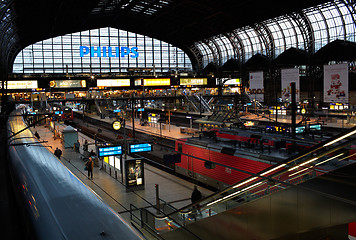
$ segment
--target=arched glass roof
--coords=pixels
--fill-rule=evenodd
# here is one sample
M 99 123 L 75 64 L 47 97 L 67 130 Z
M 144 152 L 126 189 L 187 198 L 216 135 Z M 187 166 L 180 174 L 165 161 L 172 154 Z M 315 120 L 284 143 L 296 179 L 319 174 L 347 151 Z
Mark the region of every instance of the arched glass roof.
M 355 42 L 355 3 L 346 1 L 333 1 L 303 10 L 298 12 L 261 22 L 252 26 L 247 26 L 243 28 L 235 30 L 231 33 L 214 37 L 195 43 L 195 47 L 200 50 L 203 57 L 203 68 L 210 62 L 214 62 L 220 65 L 224 64 L 229 58 L 234 58 L 242 62 L 246 62 L 249 58 L 258 53 L 274 58 L 286 50 L 292 47 L 301 49 L 313 53 L 333 40 L 339 39 L 351 41 Z M 225 35 L 232 36 L 229 41 Z M 210 48 L 205 47 L 208 41 Z
M 96 73 L 125 72 L 132 68 L 155 68 L 157 72 L 180 71 L 192 71 L 191 59 L 180 49 L 172 45 L 162 41 L 138 34 L 130 32 L 107 27 L 107 28 L 94 29 L 65 35 L 38 42 L 23 49 L 17 56 L 13 65 L 13 73 L 67 73 Z M 96 50 L 101 47 L 101 57 L 97 53 L 91 54 L 93 49 Z M 81 45 L 88 48 L 83 50 L 83 57 L 81 55 Z M 132 48 L 136 48 L 137 56 L 132 52 Z M 122 55 L 124 51 L 128 51 L 131 53 Z M 84 54 L 90 50 L 90 54 Z

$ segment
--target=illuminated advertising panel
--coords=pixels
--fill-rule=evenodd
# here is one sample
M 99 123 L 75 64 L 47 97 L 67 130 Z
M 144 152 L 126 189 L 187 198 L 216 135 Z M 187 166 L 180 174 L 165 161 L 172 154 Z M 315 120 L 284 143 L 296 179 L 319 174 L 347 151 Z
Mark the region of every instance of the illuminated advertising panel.
M 293 68 L 289 69 L 282 69 L 281 72 L 281 77 L 282 97 L 283 101 L 288 101 L 290 102 L 292 97 L 291 94 L 291 83 L 294 82 L 295 82 L 296 94 L 296 99 L 297 103 L 299 101 L 300 91 L 299 84 L 300 86 L 299 69 L 297 68 Z
M 131 188 L 132 187 L 143 186 L 144 184 L 144 166 L 142 161 L 141 160 L 137 160 L 133 159 L 131 160 L 126 160 L 125 162 L 126 182 L 126 186 Z
M 119 87 L 130 86 L 130 79 L 98 79 L 97 82 L 97 87 Z
M 33 89 L 38 88 L 38 81 L 36 80 L 27 80 L 23 81 L 23 80 L 21 81 L 7 81 L 7 89 Z M 0 88 L 2 87 L 2 83 L 0 80 Z
M 50 83 L 50 87 L 57 88 L 81 88 L 86 87 L 86 81 L 84 80 L 52 80 Z
M 328 102 L 347 103 L 349 102 L 349 85 L 348 64 L 324 65 L 324 102 Z
M 144 79 L 144 86 L 170 86 L 170 78 L 154 78 L 152 79 Z M 141 85 L 141 81 L 137 81 L 137 83 L 140 83 Z M 135 80 L 135 84 L 136 86 L 136 81 Z
M 207 78 L 181 78 L 180 81 L 180 85 L 186 86 L 187 85 L 207 85 Z
M 249 75 L 249 95 L 250 99 L 254 99 L 257 101 L 263 102 L 264 100 L 264 88 L 263 81 L 264 77 L 263 75 L 263 71 L 259 71 L 255 72 L 250 72 Z
M 239 78 L 235 79 L 230 79 L 225 81 L 224 85 L 241 85 L 241 79 Z

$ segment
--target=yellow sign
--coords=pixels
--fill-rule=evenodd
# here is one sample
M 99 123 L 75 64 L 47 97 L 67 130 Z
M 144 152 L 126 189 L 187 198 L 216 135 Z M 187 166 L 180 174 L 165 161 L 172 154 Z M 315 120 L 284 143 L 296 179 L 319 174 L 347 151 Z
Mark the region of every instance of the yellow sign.
M 181 78 L 180 81 L 180 85 L 207 85 L 207 78 Z
M 36 80 L 24 80 L 22 81 L 7 81 L 7 89 L 34 89 L 38 88 L 38 81 Z M 2 83 L 0 80 L 0 90 L 2 86 Z M 6 84 L 5 82 L 4 84 Z
M 121 127 L 121 122 L 119 121 L 114 121 L 112 124 L 113 129 L 115 130 L 119 130 Z
M 170 78 L 154 78 L 152 79 L 144 79 L 144 86 L 170 86 Z
M 117 87 L 130 86 L 130 79 L 98 79 L 97 82 L 97 86 L 100 87 Z

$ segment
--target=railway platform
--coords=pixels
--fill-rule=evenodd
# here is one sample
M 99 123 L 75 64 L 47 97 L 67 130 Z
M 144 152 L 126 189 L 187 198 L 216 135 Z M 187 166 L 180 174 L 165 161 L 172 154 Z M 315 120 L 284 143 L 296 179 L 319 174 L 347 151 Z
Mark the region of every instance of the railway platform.
M 47 141 L 43 144 L 49 151 L 53 152 L 57 147 L 62 150 L 63 154 L 60 160 L 78 178 L 89 187 L 105 202 L 115 211 L 119 213 L 127 222 L 130 222 L 130 203 L 140 208 L 148 208 L 156 205 L 156 196 L 155 185 L 158 184 L 159 188 L 159 198 L 174 207 L 179 208 L 191 204 L 190 197 L 194 187 L 194 183 L 189 182 L 144 163 L 145 173 L 145 190 L 127 191 L 125 184 L 121 182 L 121 178 L 116 179 L 104 171 L 100 169 L 101 164 L 94 167 L 93 176 L 93 180 L 88 179 L 87 173 L 84 169 L 85 161 L 82 160 L 82 155 L 76 152 L 71 148 L 65 148 L 62 139 L 53 137 L 53 132 L 45 124 L 31 129 L 33 132 L 38 131 L 42 141 Z M 200 186 L 199 189 L 204 197 L 209 195 L 213 192 Z M 94 139 L 89 139 L 89 142 L 94 142 Z

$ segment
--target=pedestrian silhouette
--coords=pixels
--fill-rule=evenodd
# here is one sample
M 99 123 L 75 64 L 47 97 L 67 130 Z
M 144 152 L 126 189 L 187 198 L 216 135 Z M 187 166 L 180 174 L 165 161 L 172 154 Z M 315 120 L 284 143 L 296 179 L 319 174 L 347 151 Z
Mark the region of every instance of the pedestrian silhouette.
M 34 134 L 37 139 L 40 140 L 40 136 L 36 130 L 35 134 Z

